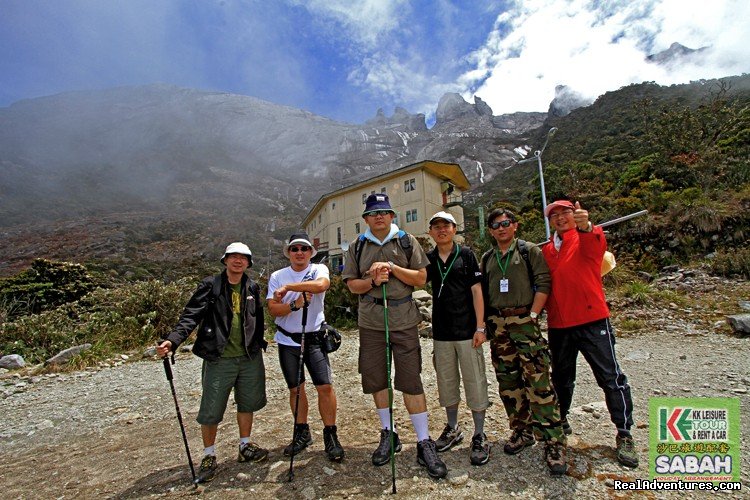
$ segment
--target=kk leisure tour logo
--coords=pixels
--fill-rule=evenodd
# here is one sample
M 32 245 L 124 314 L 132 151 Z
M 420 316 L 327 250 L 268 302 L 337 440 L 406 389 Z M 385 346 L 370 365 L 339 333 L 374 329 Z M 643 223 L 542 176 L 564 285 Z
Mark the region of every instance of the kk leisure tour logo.
M 649 467 L 651 478 L 664 481 L 708 481 L 719 482 L 740 480 L 740 404 L 738 398 L 651 398 L 649 402 L 650 429 L 649 450 Z

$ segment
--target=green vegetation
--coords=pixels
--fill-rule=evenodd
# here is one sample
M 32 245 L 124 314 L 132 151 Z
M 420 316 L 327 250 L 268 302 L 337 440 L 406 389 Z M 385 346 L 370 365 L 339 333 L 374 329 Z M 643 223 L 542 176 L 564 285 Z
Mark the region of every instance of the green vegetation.
M 544 170 L 548 201 L 563 197 L 580 201 L 591 213 L 593 221 L 605 221 L 643 209 L 649 209 L 649 216 L 611 227 L 610 243 L 618 257 L 627 255 L 633 258 L 639 270 L 653 271 L 667 264 L 695 262 L 712 252 L 734 254 L 746 247 L 750 220 L 750 77 L 744 76 L 680 86 L 663 87 L 650 83 L 629 86 L 602 96 L 591 106 L 576 110 L 567 116 L 553 118 L 537 133 L 534 143 L 542 144 L 550 126 L 558 127 L 558 132 L 550 142 L 544 156 Z M 543 220 L 540 213 L 539 180 L 528 169 L 526 181 L 504 174 L 494 179 L 484 190 L 486 195 L 478 200 L 487 210 L 502 201 L 495 198 L 496 193 L 512 192 L 526 195 L 509 197 L 506 202 L 515 205 L 521 218 L 524 237 L 535 241 L 531 236 L 543 237 Z M 720 274 L 749 276 L 747 262 L 734 263 L 719 257 L 712 268 Z M 467 214 L 477 213 L 475 207 L 469 207 Z

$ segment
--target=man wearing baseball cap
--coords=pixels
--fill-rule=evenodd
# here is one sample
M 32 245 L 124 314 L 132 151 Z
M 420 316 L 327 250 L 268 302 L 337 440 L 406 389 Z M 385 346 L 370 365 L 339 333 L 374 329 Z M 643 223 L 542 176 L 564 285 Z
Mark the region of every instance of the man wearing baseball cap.
M 631 433 L 633 405 L 629 383 L 615 357 L 615 335 L 609 319 L 610 314 L 605 297 L 601 277 L 602 262 L 607 245 L 603 230 L 589 221 L 588 212 L 577 202 L 558 200 L 547 206 L 544 213 L 555 230 L 550 243 L 543 247 L 543 254 L 550 268 L 552 287 L 547 302 L 549 344 L 552 360 L 552 381 L 559 399 L 561 414 L 566 432 L 570 432 L 567 416 L 572 401 L 576 372 L 576 364 L 579 351 L 583 353 L 605 395 L 605 400 L 612 421 L 617 428 L 616 443 L 616 457 L 622 465 L 635 468 L 639 462 Z
M 437 452 L 445 452 L 463 440 L 463 433 L 458 423 L 458 409 L 460 401 L 460 382 L 462 377 L 466 402 L 471 412 L 474 425 L 469 456 L 472 465 L 485 465 L 490 459 L 490 445 L 484 431 L 485 411 L 490 406 L 483 345 L 486 341 L 484 322 L 484 307 L 479 263 L 471 249 L 454 241 L 457 229 L 456 221 L 451 213 L 440 211 L 433 215 L 429 222 L 429 234 L 436 243 L 436 247 L 427 254 L 429 260 L 428 277 L 432 285 L 433 296 L 432 313 L 433 361 L 436 373 L 440 405 L 446 409 L 447 423 L 436 443 Z
M 274 338 L 278 345 L 280 366 L 290 392 L 290 404 L 293 416 L 295 412 L 295 405 L 298 400 L 299 405 L 292 442 L 283 450 L 286 456 L 295 455 L 310 445 L 313 441 L 308 422 L 308 401 L 305 389 L 304 368 L 300 379 L 300 353 L 303 328 L 305 333 L 303 361 L 318 394 L 318 406 L 323 424 L 324 449 L 329 460 L 339 462 L 343 460 L 345 453 L 338 439 L 336 423 L 337 401 L 333 386 L 333 375 L 328 354 L 323 351 L 317 334 L 325 323 L 324 308 L 325 294 L 330 285 L 329 271 L 326 265 L 310 263 L 317 252 L 306 233 L 301 231 L 292 235 L 283 250 L 284 254 L 290 261 L 290 266 L 273 272 L 269 279 L 267 296 L 269 311 L 274 318 L 277 330 Z M 305 306 L 307 309 L 307 324 L 302 324 Z
M 220 262 L 226 267 L 221 274 L 203 279 L 190 299 L 177 324 L 157 348 L 158 356 L 165 357 L 172 352 L 198 327 L 197 337 L 192 352 L 203 359 L 201 403 L 197 418 L 201 431 L 204 447 L 204 455 L 196 479 L 199 483 L 211 481 L 217 469 L 215 446 L 218 425 L 223 419 L 230 393 L 234 389 L 240 438 L 238 462 L 259 462 L 267 458 L 268 451 L 250 441 L 254 413 L 266 405 L 265 369 L 262 354 L 268 344 L 263 338 L 264 316 L 259 287 L 245 272 L 252 264 L 252 253 L 245 243 L 235 242 L 227 246 Z

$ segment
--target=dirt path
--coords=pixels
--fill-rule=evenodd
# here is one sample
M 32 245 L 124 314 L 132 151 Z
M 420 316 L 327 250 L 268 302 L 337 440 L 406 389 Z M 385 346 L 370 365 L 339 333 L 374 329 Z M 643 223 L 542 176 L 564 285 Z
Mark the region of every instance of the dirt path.
M 394 414 L 405 445 L 397 460 L 397 489 L 402 498 L 446 498 L 465 497 L 582 498 L 627 497 L 612 490 L 613 479 L 648 478 L 648 397 L 661 395 L 741 398 L 743 491 L 726 497 L 747 498 L 750 468 L 750 340 L 730 336 L 705 327 L 705 321 L 693 323 L 690 314 L 657 312 L 648 315 L 653 328 L 648 334 L 618 338 L 618 358 L 632 385 L 636 408 L 634 433 L 642 466 L 633 472 L 616 464 L 613 450 L 614 432 L 603 404 L 603 396 L 581 358 L 571 419 L 574 433 L 570 440 L 570 474 L 560 479 L 549 478 L 542 456 L 542 446 L 535 446 L 512 458 L 502 453 L 502 444 L 510 431 L 489 363 L 492 406 L 488 411 L 487 433 L 494 446 L 491 461 L 483 468 L 468 464 L 468 439 L 459 447 L 442 455 L 450 470 L 448 480 L 432 481 L 416 463 L 415 437 L 399 397 Z M 0 409 L 3 419 L 0 435 L 0 491 L 4 498 L 66 498 L 184 496 L 192 494 L 189 471 L 169 388 L 160 361 L 144 360 L 95 371 L 28 378 L 5 374 L 2 379 Z M 264 498 L 372 497 L 390 494 L 390 467 L 374 468 L 369 456 L 377 444 L 378 424 L 371 400 L 362 394 L 356 367 L 357 342 L 353 333 L 347 334 L 342 349 L 332 356 L 338 400 L 340 437 L 348 455 L 342 465 L 328 462 L 322 452 L 322 425 L 316 415 L 310 420 L 316 442 L 295 460 L 296 479 L 292 484 L 283 481 L 289 465 L 281 451 L 291 437 L 291 418 L 275 346 L 270 346 L 266 357 L 269 405 L 257 414 L 252 438 L 271 450 L 268 462 L 252 465 L 236 463 L 237 436 L 232 407 L 228 411 L 217 442 L 220 472 L 204 494 L 214 498 L 238 498 L 257 494 Z M 202 450 L 196 417 L 199 401 L 199 360 L 189 354 L 180 354 L 175 368 L 176 384 L 194 458 L 198 461 Z M 444 424 L 444 411 L 438 407 L 430 340 L 423 340 L 424 373 L 433 437 L 437 437 Z M 470 428 L 471 415 L 462 405 L 460 423 Z

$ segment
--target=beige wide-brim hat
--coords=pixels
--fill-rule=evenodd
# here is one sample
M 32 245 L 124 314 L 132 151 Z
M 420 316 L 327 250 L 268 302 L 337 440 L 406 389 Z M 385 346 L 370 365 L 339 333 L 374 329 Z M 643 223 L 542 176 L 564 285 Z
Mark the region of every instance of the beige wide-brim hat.
M 601 276 L 604 276 L 616 267 L 616 263 L 614 254 L 608 251 L 605 251 L 604 256 L 601 267 Z

